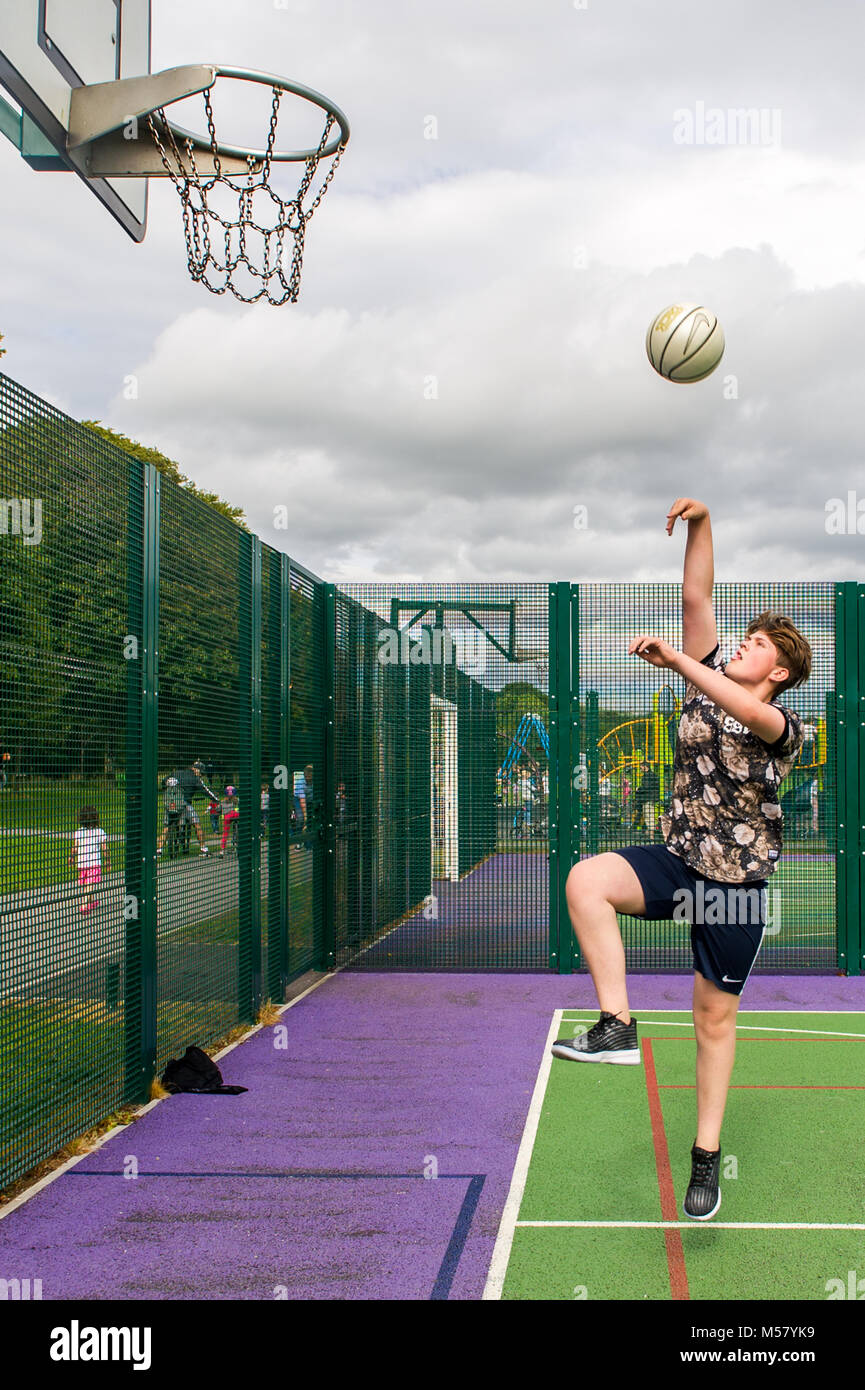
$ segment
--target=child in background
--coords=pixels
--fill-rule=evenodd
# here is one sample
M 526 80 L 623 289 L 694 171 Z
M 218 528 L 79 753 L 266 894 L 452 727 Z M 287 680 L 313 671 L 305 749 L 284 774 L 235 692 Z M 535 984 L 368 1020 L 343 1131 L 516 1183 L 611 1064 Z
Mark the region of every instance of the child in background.
M 80 885 L 89 887 L 90 891 L 85 901 L 80 903 L 80 912 L 85 913 L 91 911 L 98 905 L 94 886 L 102 880 L 102 865 L 104 856 L 106 869 L 110 869 L 107 846 L 107 835 L 99 825 L 99 814 L 94 806 L 83 806 L 78 814 L 79 828 L 74 833 L 69 863 L 73 864 L 76 860 Z
M 215 799 L 210 802 L 208 807 L 212 831 L 215 835 L 219 830 L 219 825 L 221 810 L 219 801 Z
M 262 834 L 266 836 L 269 805 L 269 788 L 267 782 L 262 783 L 260 807 L 261 813 L 261 826 Z
M 223 831 L 219 857 L 224 857 L 226 842 L 234 824 L 238 819 L 239 815 L 237 793 L 233 785 L 228 785 L 225 790 L 225 795 L 221 805 L 223 820 Z

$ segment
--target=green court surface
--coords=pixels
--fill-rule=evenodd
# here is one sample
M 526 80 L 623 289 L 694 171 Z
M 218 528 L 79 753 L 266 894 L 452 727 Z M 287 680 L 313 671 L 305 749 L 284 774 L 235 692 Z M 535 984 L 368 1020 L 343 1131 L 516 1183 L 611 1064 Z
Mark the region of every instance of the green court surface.
M 865 1116 L 865 1021 L 860 1013 L 739 1013 L 735 1063 L 722 1131 L 721 1208 L 710 1222 L 690 1221 L 682 1212 L 696 1131 L 695 1038 L 690 1013 L 636 1011 L 642 1066 L 583 1064 L 550 1057 L 549 1045 L 555 1038 L 585 1031 L 598 1016 L 568 1009 L 555 1014 L 540 1069 L 485 1292 L 485 1298 L 592 1300 L 821 1300 L 845 1296 L 865 1274 L 865 1184 L 862 1179 L 861 1138 Z

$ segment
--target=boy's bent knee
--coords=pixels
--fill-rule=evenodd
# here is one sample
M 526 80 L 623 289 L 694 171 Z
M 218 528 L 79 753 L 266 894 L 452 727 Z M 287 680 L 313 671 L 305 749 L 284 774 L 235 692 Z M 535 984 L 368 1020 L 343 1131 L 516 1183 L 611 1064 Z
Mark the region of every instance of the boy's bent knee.
M 569 904 L 575 908 L 591 903 L 607 902 L 618 912 L 638 915 L 645 912 L 645 901 L 639 878 L 632 867 L 624 857 L 613 852 L 606 852 L 581 861 L 572 867 L 567 877 L 566 893 Z

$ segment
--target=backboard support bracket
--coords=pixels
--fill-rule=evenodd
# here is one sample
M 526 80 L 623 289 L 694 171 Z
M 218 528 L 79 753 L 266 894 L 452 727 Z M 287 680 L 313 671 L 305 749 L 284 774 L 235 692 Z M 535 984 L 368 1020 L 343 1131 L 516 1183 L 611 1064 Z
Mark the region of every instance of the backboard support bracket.
M 145 131 L 139 132 L 138 122 L 163 107 L 211 88 L 216 80 L 216 70 L 212 65 L 198 64 L 169 69 L 155 74 L 78 87 L 71 94 L 67 149 L 74 163 L 90 177 L 144 177 L 165 175 L 164 165 L 157 146 Z M 206 175 L 219 171 L 244 174 L 249 173 L 249 160 L 221 154 L 218 167 L 211 152 L 199 149 L 194 155 L 198 172 Z M 261 167 L 260 161 L 252 163 L 253 172 Z

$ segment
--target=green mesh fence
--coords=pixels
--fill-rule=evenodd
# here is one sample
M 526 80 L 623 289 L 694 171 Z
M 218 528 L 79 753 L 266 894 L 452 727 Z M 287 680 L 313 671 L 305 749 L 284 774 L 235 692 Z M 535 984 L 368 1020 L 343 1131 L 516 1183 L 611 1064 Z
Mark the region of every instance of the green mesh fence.
M 550 965 L 548 664 L 549 658 L 548 585 L 366 585 L 343 585 L 337 598 L 336 781 L 344 790 L 343 820 L 337 835 L 337 963 L 356 970 L 545 969 Z
M 244 736 L 249 670 L 247 632 L 249 587 L 238 528 L 194 497 L 163 482 L 160 488 L 158 604 L 158 755 L 157 982 L 157 1069 L 184 1049 L 190 1036 L 213 1038 L 225 1033 L 237 1020 L 241 968 L 249 970 L 248 942 L 241 947 L 239 885 L 241 865 L 250 852 L 241 831 L 253 800 Z M 237 797 L 226 796 L 226 787 L 236 787 Z
M 140 1003 L 124 996 L 125 929 L 123 907 L 127 675 L 122 642 L 132 623 L 126 580 L 141 522 L 140 468 L 119 466 L 115 453 L 88 430 L 70 421 L 7 379 L 0 379 L 0 874 L 0 1180 L 16 1176 L 102 1118 L 122 1101 L 126 1085 L 126 1039 L 140 1027 Z M 84 807 L 93 821 L 80 857 L 84 867 L 103 835 L 101 909 L 87 909 L 92 885 L 79 883 L 79 866 L 69 861 L 75 833 Z
M 325 626 L 325 586 L 292 562 L 290 572 L 290 756 L 289 775 L 292 803 L 291 832 L 289 838 L 289 881 L 290 893 L 289 958 L 291 975 L 332 963 L 325 960 L 325 868 L 324 819 L 325 739 L 327 724 Z
M 653 839 L 669 796 L 681 686 L 625 653 L 632 634 L 651 630 L 679 642 L 679 591 L 676 585 L 414 584 L 333 586 L 222 516 L 200 499 L 0 375 L 0 1185 L 4 1185 L 126 1102 L 146 1099 L 152 1078 L 190 1042 L 207 1048 L 311 970 L 568 970 L 581 967 L 563 897 L 568 870 L 581 856 Z M 809 726 L 807 747 L 783 789 L 785 855 L 772 883 L 769 927 L 755 971 L 862 971 L 865 865 L 865 585 L 799 583 L 718 585 L 716 603 L 722 646 L 737 642 L 752 615 L 769 606 L 787 612 L 813 644 L 814 670 L 808 685 L 784 696 Z M 622 925 L 630 970 L 690 970 L 690 950 L 681 925 L 624 919 Z

